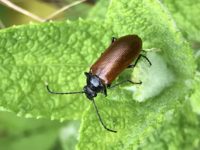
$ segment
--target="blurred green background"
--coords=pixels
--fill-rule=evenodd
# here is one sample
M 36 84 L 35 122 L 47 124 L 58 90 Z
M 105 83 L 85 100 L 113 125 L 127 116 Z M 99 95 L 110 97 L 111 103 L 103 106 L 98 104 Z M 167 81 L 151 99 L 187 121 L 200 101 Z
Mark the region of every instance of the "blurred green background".
M 34 14 L 43 18 L 47 18 L 47 16 L 59 9 L 76 1 L 78 0 L 27 0 L 11 0 L 11 2 L 12 2 L 18 6 L 29 11 Z M 36 22 L 32 19 L 5 6 L 0 3 L 0 20 L 5 27 L 10 27 L 8 26 L 24 24 L 31 22 Z M 85 18 L 90 10 L 94 5 L 93 0 L 90 0 L 90 1 L 79 4 L 69 9 L 63 13 L 54 18 L 53 20 L 59 20 L 68 19 L 73 20 L 78 18 L 80 18 L 78 17 Z
M 61 123 L 58 121 L 51 121 L 43 119 L 26 119 L 18 117 L 14 114 L 7 112 L 0 112 L 0 150 L 54 150 L 63 150 L 61 149 L 70 150 L 74 150 L 77 142 L 78 132 L 80 124 L 80 121 L 70 121 Z M 50 14 L 69 4 L 77 0 L 16 0 L 12 0 L 12 2 L 21 7 L 43 18 L 45 18 Z M 9 27 L 15 25 L 25 24 L 36 21 L 5 6 L 0 3 L 0 27 L 3 28 Z M 72 20 L 76 19 L 80 17 L 85 18 L 90 10 L 94 5 L 93 3 L 86 2 L 78 5 L 66 11 L 52 20 L 61 20 L 68 19 Z

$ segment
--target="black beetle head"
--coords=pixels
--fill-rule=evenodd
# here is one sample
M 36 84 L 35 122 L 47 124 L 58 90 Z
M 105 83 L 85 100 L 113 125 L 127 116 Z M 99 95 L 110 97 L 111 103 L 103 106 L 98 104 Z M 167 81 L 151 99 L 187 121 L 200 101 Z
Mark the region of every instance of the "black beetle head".
M 87 83 L 86 87 L 85 85 L 83 89 L 88 99 L 93 100 L 93 98 L 97 96 L 97 93 L 102 92 L 106 91 L 105 90 L 105 87 L 102 82 L 100 78 L 98 76 L 94 75 L 93 75 L 90 73 L 85 72 L 85 74 L 87 78 Z

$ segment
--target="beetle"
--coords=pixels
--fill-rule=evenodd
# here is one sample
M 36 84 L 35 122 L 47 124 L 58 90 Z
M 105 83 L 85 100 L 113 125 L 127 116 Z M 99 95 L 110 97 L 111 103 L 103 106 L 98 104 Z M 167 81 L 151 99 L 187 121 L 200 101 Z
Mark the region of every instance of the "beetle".
M 145 58 L 151 66 L 151 63 L 150 61 L 145 55 L 141 54 L 142 48 L 142 41 L 140 37 L 136 35 L 127 35 L 121 37 L 117 39 L 118 38 L 113 37 L 110 45 L 105 51 L 90 68 L 89 72 L 85 72 L 86 80 L 86 84 L 83 89 L 83 91 L 75 92 L 57 92 L 51 91 L 47 83 L 46 87 L 49 93 L 54 94 L 74 94 L 85 93 L 86 97 L 90 100 L 92 101 L 98 117 L 103 127 L 107 130 L 113 132 L 117 132 L 117 131 L 107 128 L 105 124 L 104 124 L 100 115 L 98 111 L 98 109 L 94 100 L 94 97 L 96 97 L 98 93 L 103 93 L 106 97 L 107 95 L 107 88 L 112 88 L 124 83 L 128 82 L 134 84 L 140 84 L 143 82 L 134 82 L 128 79 L 112 85 L 112 83 L 119 75 L 122 72 L 127 68 L 134 68 L 138 62 L 141 57 Z M 134 64 L 130 64 L 134 61 L 135 60 Z

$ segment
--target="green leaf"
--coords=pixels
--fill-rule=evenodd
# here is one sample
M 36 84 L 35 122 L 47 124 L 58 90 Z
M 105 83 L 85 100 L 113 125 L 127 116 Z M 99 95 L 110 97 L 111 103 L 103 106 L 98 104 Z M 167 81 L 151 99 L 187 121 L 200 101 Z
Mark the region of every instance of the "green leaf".
M 74 150 L 76 145 L 78 141 L 77 136 L 78 138 L 78 130 L 80 126 L 80 121 L 70 121 L 67 125 L 60 130 L 60 142 L 62 146 L 62 149 L 65 150 Z
M 1 95 L 0 100 L 0 111 L 11 111 L 21 116 L 37 118 L 43 117 L 47 118 L 63 120 L 68 119 L 82 119 L 79 142 L 76 149 L 136 149 L 146 142 L 146 139 L 166 123 L 173 119 L 176 112 L 180 109 L 186 98 L 190 96 L 192 86 L 191 82 L 194 76 L 196 66 L 192 52 L 188 44 L 181 35 L 169 13 L 160 1 L 156 0 L 112 0 L 109 4 L 102 0 L 110 8 L 100 11 L 104 12 L 103 17 L 97 17 L 96 22 L 80 20 L 75 22 L 46 23 L 42 24 L 32 24 L 8 29 L 0 31 L 0 79 L 1 83 L 0 90 Z M 119 37 L 128 34 L 137 34 L 143 39 L 143 49 L 147 51 L 147 55 L 152 62 L 152 67 L 141 63 L 133 71 L 130 69 L 124 72 L 115 82 L 129 78 L 143 81 L 142 86 L 134 86 L 130 85 L 118 87 L 108 91 L 109 95 L 106 98 L 102 95 L 98 95 L 96 102 L 100 113 L 107 127 L 118 131 L 117 134 L 106 131 L 101 125 L 95 113 L 93 106 L 87 107 L 89 103 L 84 95 L 49 95 L 43 82 L 47 81 L 53 90 L 62 91 L 80 91 L 85 83 L 85 78 L 83 72 L 88 71 L 91 65 L 110 43 L 110 37 L 115 36 Z M 104 13 L 106 17 L 103 24 Z M 143 101 L 141 104 L 136 101 Z M 35 141 L 34 138 L 30 141 Z
M 144 143 L 141 145 L 139 149 L 145 150 L 154 149 L 171 149 L 178 150 L 176 149 L 186 150 L 191 149 L 196 150 L 194 149 L 199 149 L 200 145 L 200 138 L 199 134 L 200 130 L 200 117 L 191 111 L 191 107 L 189 101 L 188 101 L 184 104 L 184 108 L 178 112 L 176 114 L 172 119 L 169 118 L 163 126 L 146 139 Z
M 88 19 L 92 19 L 95 20 L 93 19 L 99 20 L 103 20 L 103 22 L 106 16 L 106 13 L 108 9 L 109 3 L 110 5 L 110 0 L 99 0 L 95 5 L 95 6 L 90 12 L 88 16 Z
M 196 74 L 194 82 L 194 91 L 191 97 L 191 104 L 194 112 L 195 112 L 200 115 L 200 100 L 199 102 L 200 95 L 200 91 L 199 93 L 200 89 L 200 72 L 197 71 Z
M 166 0 L 161 1 L 165 4 L 171 13 L 171 14 L 176 21 L 177 26 L 179 27 L 184 36 L 185 37 L 189 40 L 192 41 L 192 44 L 196 44 L 193 42 L 200 42 L 200 14 L 200 1 L 198 0 L 194 0 L 190 1 L 186 0 L 176 1 Z
M 80 118 L 83 112 L 87 107 L 89 102 L 86 99 L 84 95 L 52 95 L 48 93 L 44 84 L 47 80 L 51 89 L 58 91 L 81 91 L 85 83 L 85 77 L 83 73 L 84 71 L 88 71 L 90 66 L 100 53 L 110 41 L 112 35 L 112 31 L 108 31 L 99 24 L 94 22 L 84 21 L 80 20 L 75 22 L 46 23 L 42 24 L 33 24 L 15 27 L 0 31 L 0 63 L 1 61 L 0 70 L 0 79 L 1 83 L 0 90 L 1 95 L 0 100 L 0 110 L 5 111 L 11 111 L 20 116 L 39 118 L 43 117 L 47 118 L 64 120 L 67 119 L 75 119 Z
M 26 149 L 33 150 L 31 149 L 44 150 L 48 150 L 52 147 L 53 147 L 55 141 L 59 134 L 58 135 L 59 128 L 64 125 L 60 123 L 55 121 L 51 121 L 42 119 L 35 120 L 37 119 L 28 119 L 16 117 L 16 115 L 10 113 L 0 112 L 0 146 L 2 150 L 19 150 Z
M 174 22 L 171 17 L 160 2 L 156 0 L 151 1 L 149 0 L 139 1 L 141 2 L 135 1 L 130 1 L 128 6 L 127 3 L 129 3 L 125 0 L 122 2 L 116 2 L 115 0 L 111 2 L 110 11 L 108 11 L 108 16 L 107 23 L 113 23 L 112 27 L 113 27 L 114 31 L 120 35 L 131 34 L 136 34 L 140 36 L 143 40 L 143 49 L 155 48 L 161 50 L 163 56 L 165 60 L 179 76 L 182 77 L 190 75 L 194 70 L 194 63 L 192 55 L 190 51 L 191 51 L 187 42 L 182 38 L 181 34 L 178 30 L 174 24 Z M 182 64 L 187 64 L 193 62 L 193 66 L 184 65 Z
M 200 71 L 200 48 L 196 53 L 195 57 L 196 56 L 197 67 L 197 70 Z
M 82 121 L 81 133 L 79 143 L 76 149 L 120 149 L 136 149 L 148 136 L 165 122 L 168 117 L 173 118 L 174 112 L 179 109 L 185 98 L 190 95 L 191 87 L 190 83 L 194 75 L 195 67 L 196 67 L 192 53 L 192 51 L 186 41 L 185 41 L 176 27 L 173 20 L 168 12 L 158 0 L 126 0 L 120 1 L 116 0 L 112 0 L 107 15 L 106 21 L 109 29 L 112 28 L 119 37 L 128 34 L 137 34 L 143 39 L 143 49 L 148 51 L 153 48 L 153 50 L 159 57 L 156 56 L 152 59 L 158 59 L 151 64 L 158 67 L 150 68 L 150 72 L 146 71 L 146 75 L 139 76 L 138 78 L 145 81 L 141 86 L 149 86 L 149 89 L 155 88 L 154 90 L 143 93 L 145 98 L 145 102 L 139 103 L 134 102 L 135 96 L 132 99 L 132 93 L 124 90 L 123 88 L 116 88 L 114 92 L 109 92 L 109 96 L 104 101 L 100 96 L 96 101 L 101 115 L 105 123 L 109 128 L 117 130 L 117 133 L 111 133 L 102 128 L 98 120 L 93 107 L 87 110 L 84 114 Z M 163 78 L 159 78 L 156 73 L 159 70 L 168 74 Z M 166 81 L 169 79 L 168 75 L 174 76 L 169 85 Z M 162 65 L 164 61 L 166 69 L 159 69 Z M 127 76 L 122 76 L 121 80 L 127 79 Z M 161 91 L 160 89 L 160 84 L 164 83 Z M 155 91 L 159 89 L 159 93 Z M 148 98 L 147 94 L 151 95 Z M 131 77 L 134 79 L 133 75 Z

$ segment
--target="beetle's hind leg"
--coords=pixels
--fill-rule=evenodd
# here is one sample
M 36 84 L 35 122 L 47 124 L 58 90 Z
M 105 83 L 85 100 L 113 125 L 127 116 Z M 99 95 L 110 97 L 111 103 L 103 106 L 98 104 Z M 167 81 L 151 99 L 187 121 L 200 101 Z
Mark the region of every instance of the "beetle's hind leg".
M 123 81 L 122 81 L 113 85 L 106 86 L 109 88 L 113 88 L 120 85 L 128 82 L 132 84 L 142 84 L 142 81 L 136 82 L 132 81 L 128 79 Z
M 141 54 L 140 54 L 136 60 L 134 64 L 130 64 L 127 68 L 133 68 L 137 65 L 138 61 L 142 58 L 141 57 L 145 58 L 148 62 L 151 67 L 152 63 L 151 62 L 145 55 Z
M 103 85 L 104 87 L 102 92 L 105 96 L 106 98 L 107 94 L 107 89 L 106 85 Z

